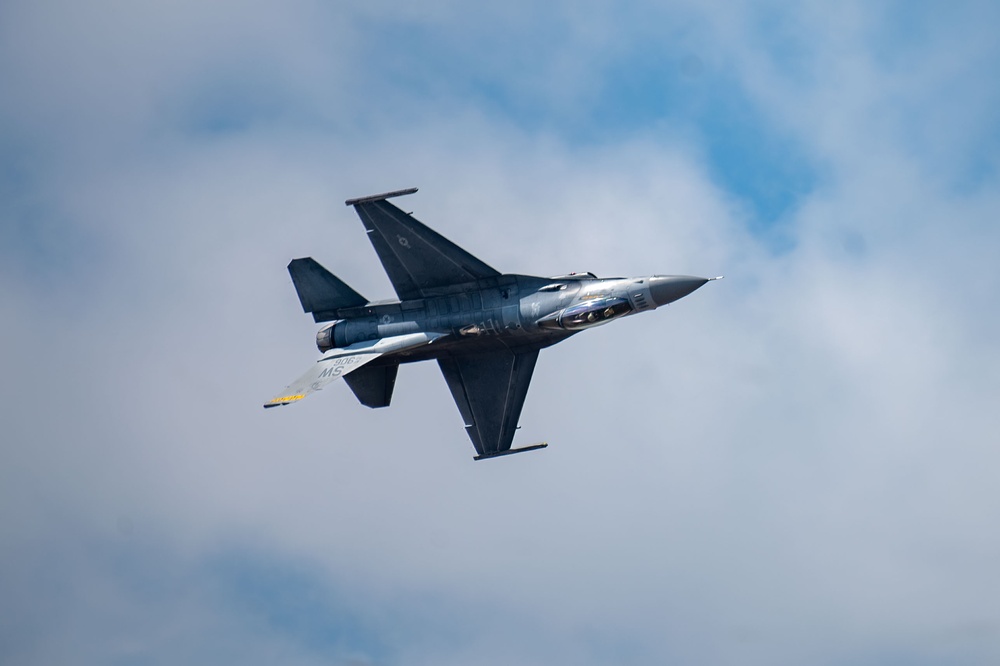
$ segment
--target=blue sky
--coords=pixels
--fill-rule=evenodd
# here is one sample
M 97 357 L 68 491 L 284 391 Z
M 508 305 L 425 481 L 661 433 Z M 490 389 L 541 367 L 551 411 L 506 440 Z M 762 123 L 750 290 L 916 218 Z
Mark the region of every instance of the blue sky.
M 0 316 L 3 322 L 0 469 L 0 662 L 16 664 L 85 663 L 507 664 L 511 663 L 982 664 L 1000 657 L 996 465 L 1000 382 L 997 158 L 1000 117 L 995 8 L 989 3 L 799 3 L 566 3 L 469 8 L 459 2 L 326 4 L 302 0 L 288 3 L 5 3 L 0 21 Z M 422 188 L 407 203 L 417 217 L 492 265 L 511 272 L 728 275 L 661 313 L 593 331 L 542 353 L 521 421 L 523 437 L 552 443 L 546 452 L 475 464 L 457 412 L 433 363 L 404 368 L 389 410 L 366 410 L 341 385 L 290 409 L 263 411 L 259 404 L 314 359 L 314 325 L 299 307 L 284 267 L 292 257 L 313 256 L 370 299 L 392 292 L 345 198 L 408 186 Z

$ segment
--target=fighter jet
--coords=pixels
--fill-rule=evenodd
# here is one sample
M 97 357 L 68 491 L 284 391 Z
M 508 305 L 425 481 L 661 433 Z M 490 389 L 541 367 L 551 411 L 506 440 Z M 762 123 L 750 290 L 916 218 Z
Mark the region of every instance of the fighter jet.
M 545 442 L 515 449 L 511 446 L 539 351 L 587 329 L 673 303 L 714 279 L 679 275 L 658 275 L 630 278 L 599 278 L 590 272 L 548 277 L 501 273 L 387 201 L 417 191 L 413 188 L 346 200 L 356 210 L 399 299 L 371 302 L 311 258 L 292 259 L 288 269 L 304 311 L 325 324 L 315 338 L 322 357 L 302 376 L 265 404 L 265 408 L 290 404 L 342 377 L 363 405 L 373 408 L 389 406 L 400 364 L 436 359 L 460 412 L 479 460 L 544 448 Z

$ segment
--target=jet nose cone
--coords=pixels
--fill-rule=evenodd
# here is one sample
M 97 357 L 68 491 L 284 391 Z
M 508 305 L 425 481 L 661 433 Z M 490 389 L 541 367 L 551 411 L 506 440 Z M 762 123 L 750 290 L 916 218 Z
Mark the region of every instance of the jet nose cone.
M 690 276 L 654 276 L 649 279 L 650 295 L 657 306 L 663 306 L 679 299 L 691 293 L 709 281 L 709 279 Z

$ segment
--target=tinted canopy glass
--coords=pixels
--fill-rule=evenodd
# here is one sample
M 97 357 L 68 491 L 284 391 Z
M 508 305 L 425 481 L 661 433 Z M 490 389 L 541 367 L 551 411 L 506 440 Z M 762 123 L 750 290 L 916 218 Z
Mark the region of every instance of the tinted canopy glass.
M 569 330 L 577 330 L 601 324 L 621 316 L 629 314 L 633 309 L 626 298 L 605 298 L 585 302 L 568 308 L 561 313 L 557 320 L 560 327 Z

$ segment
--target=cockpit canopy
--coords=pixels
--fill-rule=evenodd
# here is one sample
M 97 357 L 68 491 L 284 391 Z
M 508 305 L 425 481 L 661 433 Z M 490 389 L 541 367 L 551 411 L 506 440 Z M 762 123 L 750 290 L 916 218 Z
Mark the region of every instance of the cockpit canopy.
M 615 318 L 629 314 L 634 310 L 628 300 L 624 298 L 618 297 L 614 298 L 603 298 L 586 301 L 567 308 L 538 322 L 539 326 L 550 328 L 561 328 L 567 330 L 579 330 L 605 323 Z

